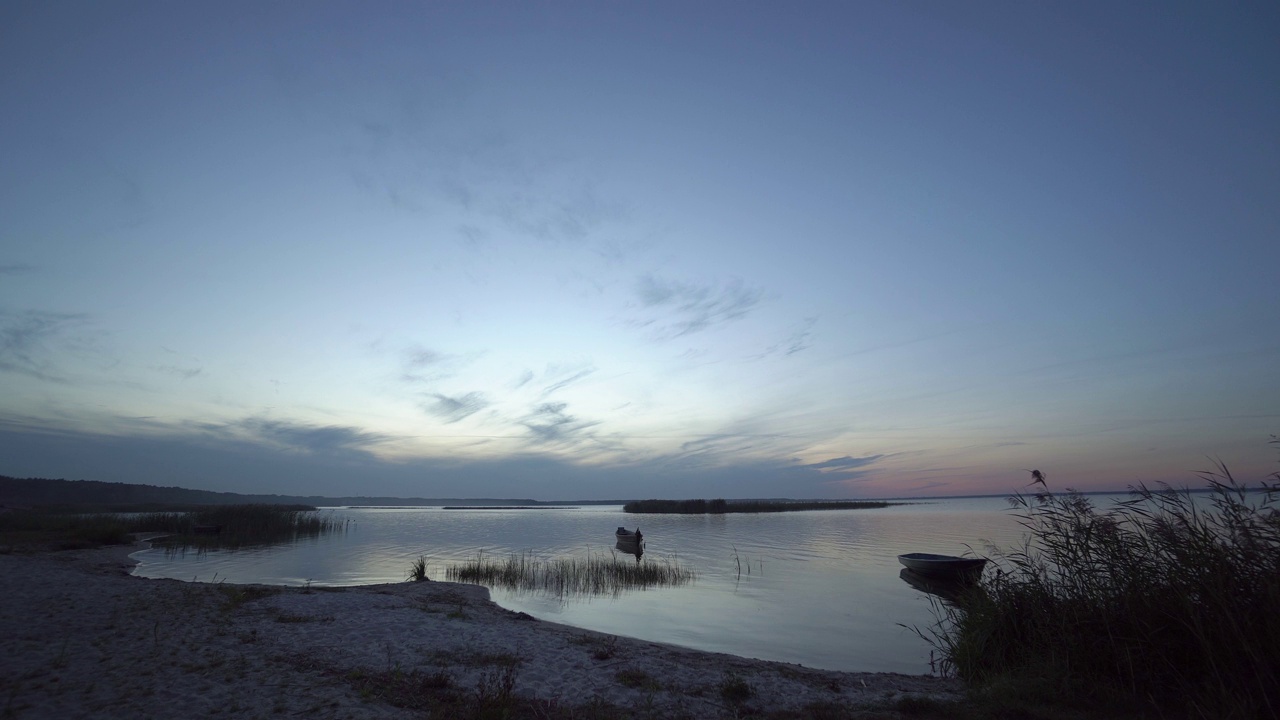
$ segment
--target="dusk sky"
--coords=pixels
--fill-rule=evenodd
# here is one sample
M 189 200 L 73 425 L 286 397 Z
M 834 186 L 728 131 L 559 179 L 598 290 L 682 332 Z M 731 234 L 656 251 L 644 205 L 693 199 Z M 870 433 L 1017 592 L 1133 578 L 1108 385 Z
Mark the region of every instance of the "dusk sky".
M 1251 482 L 1280 468 L 1280 312 L 1280 3 L 1089 2 L 77 3 L 39 1 L 0 4 L 0 475 L 150 483 L 235 492 L 558 499 L 658 497 L 872 497 L 1004 493 L 1024 487 L 1037 467 L 1058 487 L 1119 490 L 1135 482 L 1189 484 L 1217 458 Z

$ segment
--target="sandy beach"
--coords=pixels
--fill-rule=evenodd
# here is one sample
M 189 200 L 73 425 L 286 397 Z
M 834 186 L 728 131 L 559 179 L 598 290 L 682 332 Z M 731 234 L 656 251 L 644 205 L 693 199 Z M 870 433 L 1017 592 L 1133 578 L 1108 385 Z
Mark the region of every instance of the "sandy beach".
M 130 555 L 143 545 L 92 550 L 0 555 L 5 600 L 0 605 L 0 718 L 265 718 L 578 717 L 707 718 L 747 716 L 806 717 L 819 708 L 841 705 L 871 717 L 897 717 L 885 707 L 904 696 L 959 697 L 955 682 L 927 676 L 833 672 L 693 650 L 594 632 L 538 620 L 495 605 L 484 587 L 441 582 L 402 583 L 346 588 L 309 588 L 193 583 L 133 577 Z

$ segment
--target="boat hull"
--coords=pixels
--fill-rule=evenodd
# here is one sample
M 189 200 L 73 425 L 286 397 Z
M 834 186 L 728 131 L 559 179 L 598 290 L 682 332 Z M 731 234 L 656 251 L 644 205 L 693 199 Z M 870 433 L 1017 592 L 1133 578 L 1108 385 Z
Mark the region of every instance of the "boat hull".
M 929 578 L 952 580 L 975 580 L 980 577 L 987 560 L 980 558 L 966 558 L 926 553 L 911 553 L 898 556 L 899 562 L 906 568 L 919 575 Z

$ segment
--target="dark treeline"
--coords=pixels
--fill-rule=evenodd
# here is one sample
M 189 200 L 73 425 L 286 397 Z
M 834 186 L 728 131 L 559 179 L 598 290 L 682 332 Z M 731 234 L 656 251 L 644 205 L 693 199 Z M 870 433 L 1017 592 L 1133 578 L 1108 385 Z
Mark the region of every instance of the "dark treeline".
M 443 505 L 526 506 L 622 504 L 622 500 L 598 501 L 541 501 L 528 499 L 476 498 L 412 498 L 351 496 L 339 497 L 244 494 L 116 482 L 31 478 L 22 479 L 0 475 L 0 506 L 36 507 L 49 512 L 130 512 L 191 511 L 203 506 L 259 504 L 302 506 L 308 510 L 320 506 L 434 506 Z
M 819 510 L 884 508 L 896 503 L 880 501 L 761 501 L 749 500 L 727 501 L 723 499 L 658 500 L 651 499 L 625 503 L 623 508 L 624 512 L 640 514 L 717 514 L 783 512 Z

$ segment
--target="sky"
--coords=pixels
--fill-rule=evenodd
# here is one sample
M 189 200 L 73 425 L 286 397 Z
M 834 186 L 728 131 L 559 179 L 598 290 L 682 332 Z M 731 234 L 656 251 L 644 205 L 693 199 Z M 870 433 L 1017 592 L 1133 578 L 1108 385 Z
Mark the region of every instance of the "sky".
M 1239 480 L 1259 481 L 1280 467 L 1280 301 L 1280 7 L 1272 2 L 540 2 L 126 2 L 3 2 L 0 20 L 0 475 L 158 484 L 248 493 L 593 499 L 652 497 L 856 498 L 1010 493 L 1041 469 L 1057 489 L 1122 490 L 1135 482 L 1187 484 L 1222 461 Z

